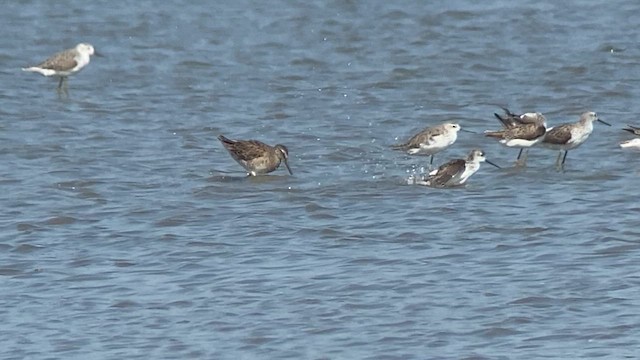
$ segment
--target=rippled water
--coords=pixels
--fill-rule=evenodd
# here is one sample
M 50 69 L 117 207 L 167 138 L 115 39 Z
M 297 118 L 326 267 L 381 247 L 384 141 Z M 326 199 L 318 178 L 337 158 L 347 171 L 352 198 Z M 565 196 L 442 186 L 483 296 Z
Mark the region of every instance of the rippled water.
M 632 136 L 620 130 L 626 123 L 640 125 L 639 34 L 634 28 L 640 8 L 638 1 L 466 2 L 242 1 L 165 3 L 142 1 L 122 3 L 73 1 L 6 3 L 0 15 L 5 36 L 0 37 L 0 153 L 2 173 L 0 260 L 0 357 L 4 359 L 141 359 L 190 358 L 229 359 L 446 359 L 637 358 L 640 347 L 640 240 L 637 180 L 640 171 L 639 152 L 619 150 L 617 143 Z M 596 124 L 591 138 L 581 147 L 570 152 L 564 172 L 553 167 L 557 152 L 532 148 L 526 168 L 512 168 L 517 152 L 479 134 L 499 126 L 491 114 L 501 107 L 546 113 L 551 125 L 576 120 L 582 111 L 594 110 L 613 127 Z M 455 145 L 435 158 L 438 164 L 480 146 L 503 170 L 484 165 L 464 188 L 442 190 L 406 185 L 406 178 L 428 164 L 426 158 L 404 156 L 387 148 L 421 128 L 452 119 L 478 134 L 461 133 Z M 221 133 L 233 138 L 253 138 L 289 146 L 293 178 L 282 169 L 268 177 L 248 178 L 215 139 Z M 103 54 L 69 82 L 69 96 L 56 93 L 56 81 L 19 70 L 80 41 L 90 42 Z

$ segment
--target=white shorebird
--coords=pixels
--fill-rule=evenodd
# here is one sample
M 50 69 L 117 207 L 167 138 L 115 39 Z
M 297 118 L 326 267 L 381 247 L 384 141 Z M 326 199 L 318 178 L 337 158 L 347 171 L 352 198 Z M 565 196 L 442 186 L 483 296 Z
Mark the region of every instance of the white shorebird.
M 505 116 L 501 116 L 495 112 L 494 115 L 503 125 L 503 129 L 496 131 L 485 131 L 486 136 L 499 139 L 500 143 L 508 147 L 520 148 L 516 162 L 519 163 L 523 150 L 531 147 L 542 141 L 546 132 L 546 119 L 540 112 L 532 113 L 527 113 L 519 115 L 510 112 L 507 108 L 502 108 L 505 112 Z M 524 166 L 526 162 L 526 154 L 522 164 Z
M 618 145 L 622 148 L 640 149 L 640 138 L 636 138 L 622 142 Z
M 40 64 L 22 69 L 24 71 L 33 72 L 37 72 L 47 77 L 52 76 L 60 77 L 58 88 L 59 89 L 66 85 L 67 77 L 79 71 L 87 65 L 90 61 L 90 56 L 93 55 L 99 56 L 92 45 L 85 43 L 81 43 L 72 48 L 55 54 Z
M 628 140 L 620 143 L 619 146 L 622 148 L 629 148 L 640 149 L 640 138 L 633 138 L 635 139 Z M 630 132 L 635 135 L 640 136 L 640 127 L 629 125 L 627 126 L 629 127 L 622 129 L 629 132 Z
M 393 145 L 392 149 L 405 151 L 411 155 L 424 155 L 431 156 L 430 165 L 433 165 L 433 155 L 451 146 L 457 140 L 457 134 L 461 129 L 460 125 L 456 123 L 448 123 L 450 122 L 431 127 L 425 128 L 410 138 L 406 143 L 402 144 Z
M 581 114 L 579 121 L 575 123 L 567 123 L 548 129 L 541 145 L 547 148 L 560 151 L 556 163 L 561 167 L 564 165 L 568 151 L 576 148 L 585 142 L 593 130 L 593 122 L 598 121 L 606 125 L 611 126 L 610 124 L 598 118 L 596 112 L 586 112 Z M 560 160 L 561 155 L 564 150 L 564 155 L 561 163 Z
M 466 159 L 458 159 L 452 160 L 429 173 L 428 176 L 421 180 L 415 181 L 416 184 L 437 187 L 449 187 L 463 185 L 479 168 L 481 162 L 486 162 L 498 168 L 501 168 L 499 166 L 487 160 L 483 151 L 478 149 L 473 149 L 468 155 Z

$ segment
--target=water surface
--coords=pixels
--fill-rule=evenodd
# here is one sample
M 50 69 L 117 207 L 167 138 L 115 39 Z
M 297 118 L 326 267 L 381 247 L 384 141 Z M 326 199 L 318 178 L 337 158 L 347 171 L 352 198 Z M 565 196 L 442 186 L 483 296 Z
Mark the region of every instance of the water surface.
M 5 36 L 0 38 L 0 157 L 3 213 L 0 218 L 0 356 L 4 359 L 157 359 L 190 358 L 231 359 L 499 359 L 636 358 L 640 347 L 639 244 L 637 189 L 640 153 L 620 150 L 617 143 L 632 136 L 620 130 L 627 123 L 639 125 L 639 35 L 633 29 L 640 6 L 636 1 L 540 1 L 533 4 L 504 1 L 466 2 L 241 1 L 165 3 L 138 1 L 119 4 L 71 0 L 53 3 L 7 3 L 0 16 Z M 585 145 L 569 153 L 564 171 L 554 168 L 555 151 L 531 149 L 527 168 L 512 168 L 517 152 L 480 135 L 482 131 L 499 127 L 492 114 L 501 107 L 546 113 L 551 125 L 577 120 L 581 111 L 594 110 L 613 127 L 598 125 Z M 406 177 L 426 167 L 429 158 L 409 157 L 387 148 L 424 127 L 453 119 L 478 134 L 461 133 L 455 146 L 436 156 L 437 163 L 465 155 L 471 148 L 482 148 L 503 170 L 484 165 L 465 188 L 442 190 L 406 185 Z M 248 179 L 215 138 L 219 134 L 288 145 L 293 178 L 282 169 L 268 177 Z M 56 93 L 57 81 L 18 70 L 84 40 L 106 55 L 69 80 L 69 96 Z

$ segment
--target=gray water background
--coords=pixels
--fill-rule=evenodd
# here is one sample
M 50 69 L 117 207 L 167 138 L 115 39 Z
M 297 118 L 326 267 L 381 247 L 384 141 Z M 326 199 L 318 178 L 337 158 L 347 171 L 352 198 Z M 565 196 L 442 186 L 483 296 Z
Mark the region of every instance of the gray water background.
M 251 1 L 119 2 L 70 0 L 2 2 L 0 14 L 0 185 L 0 359 L 619 359 L 640 357 L 640 242 L 638 192 L 640 153 L 618 149 L 618 142 L 633 137 L 620 129 L 627 123 L 640 125 L 639 1 L 560 1 Z M 546 113 L 550 125 L 577 120 L 581 111 L 594 110 L 613 127 L 597 124 L 585 145 L 570 152 L 564 172 L 554 168 L 556 151 L 531 149 L 527 168 L 513 168 L 516 152 L 480 135 L 482 131 L 500 127 L 491 114 L 501 107 Z M 483 165 L 464 188 L 441 190 L 406 185 L 407 176 L 424 170 L 428 158 L 407 156 L 387 148 L 422 128 L 452 119 L 477 134 L 461 133 L 455 146 L 436 156 L 438 164 L 479 147 L 504 170 Z M 219 134 L 288 145 L 293 178 L 283 168 L 268 177 L 248 178 L 215 138 Z M 56 93 L 57 80 L 19 71 L 83 40 L 104 54 L 70 80 L 68 97 Z

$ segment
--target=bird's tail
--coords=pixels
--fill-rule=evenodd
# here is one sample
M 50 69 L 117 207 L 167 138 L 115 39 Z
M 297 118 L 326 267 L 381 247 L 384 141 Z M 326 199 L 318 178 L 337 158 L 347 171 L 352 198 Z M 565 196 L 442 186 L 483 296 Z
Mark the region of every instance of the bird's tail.
M 494 116 L 502 123 L 504 127 L 509 127 L 513 125 L 515 121 L 514 122 L 514 117 L 516 117 L 516 115 L 511 114 L 506 108 L 505 110 L 506 116 L 502 116 L 494 112 Z
M 490 131 L 488 130 L 484 132 L 485 136 L 490 137 L 498 138 L 502 138 L 503 134 L 503 131 Z
M 508 108 L 504 107 L 501 107 L 505 113 L 507 117 L 519 117 L 519 115 L 511 112 Z
M 33 67 L 22 68 L 22 71 L 29 72 L 34 72 L 39 73 L 45 76 L 51 76 L 56 75 L 56 71 L 51 69 L 47 69 L 36 66 L 31 66 Z
M 508 108 L 504 107 L 502 107 L 503 110 L 505 114 L 506 115 L 502 116 L 494 112 L 494 116 L 507 128 L 513 126 L 519 122 L 520 116 L 520 115 L 512 113 Z

